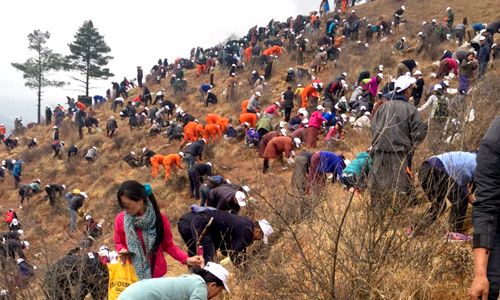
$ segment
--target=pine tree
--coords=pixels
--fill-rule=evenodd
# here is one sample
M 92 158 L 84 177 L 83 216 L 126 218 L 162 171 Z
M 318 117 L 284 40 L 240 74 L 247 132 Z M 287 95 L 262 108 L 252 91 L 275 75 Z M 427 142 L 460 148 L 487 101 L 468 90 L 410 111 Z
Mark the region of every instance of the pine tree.
M 67 57 L 70 62 L 69 67 L 70 69 L 80 71 L 84 78 L 85 79 L 72 78 L 86 85 L 85 86 L 85 95 L 89 96 L 89 85 L 90 79 L 106 79 L 115 75 L 110 72 L 109 68 L 104 68 L 113 57 L 106 54 L 112 50 L 110 48 L 106 43 L 103 36 L 99 34 L 98 30 L 93 24 L 91 20 L 84 22 L 82 26 L 79 28 L 74 37 L 74 41 L 68 45 L 72 54 Z
M 12 66 L 18 70 L 24 72 L 23 77 L 26 81 L 24 85 L 30 88 L 38 90 L 38 124 L 41 124 L 41 111 L 42 89 L 45 87 L 61 87 L 67 84 L 63 81 L 48 80 L 47 76 L 50 71 L 59 71 L 65 66 L 65 59 L 61 54 L 55 53 L 52 50 L 45 46 L 51 34 L 47 31 L 43 32 L 40 30 L 35 30 L 28 35 L 29 44 L 28 49 L 36 52 L 36 56 L 29 58 L 23 63 L 11 63 Z

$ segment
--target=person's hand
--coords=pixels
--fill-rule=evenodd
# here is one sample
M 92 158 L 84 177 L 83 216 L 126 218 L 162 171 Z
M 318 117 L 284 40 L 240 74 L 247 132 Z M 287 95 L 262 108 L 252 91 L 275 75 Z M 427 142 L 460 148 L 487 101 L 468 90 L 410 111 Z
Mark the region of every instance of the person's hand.
M 126 249 L 122 249 L 118 252 L 119 254 L 120 260 L 122 264 L 125 264 L 126 262 L 130 257 L 130 252 Z
M 202 268 L 205 266 L 204 259 L 202 256 L 192 256 L 194 257 L 189 257 L 186 262 L 187 265 L 190 266 L 195 266 L 201 268 Z
M 471 299 L 475 300 L 479 299 L 486 300 L 488 299 L 489 287 L 489 283 L 487 278 L 485 274 L 481 276 L 475 276 L 471 285 L 468 292 Z

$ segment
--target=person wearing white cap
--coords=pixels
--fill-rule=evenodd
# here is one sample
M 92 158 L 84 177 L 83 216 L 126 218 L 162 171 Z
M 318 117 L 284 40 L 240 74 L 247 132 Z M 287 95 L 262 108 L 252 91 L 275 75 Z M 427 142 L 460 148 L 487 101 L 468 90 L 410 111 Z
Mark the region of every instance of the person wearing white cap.
M 454 17 L 454 13 L 450 6 L 446 8 L 447 16 L 445 17 L 445 21 L 446 19 L 448 29 L 453 30 Z
M 77 226 L 76 226 L 78 210 L 83 206 L 84 202 L 88 199 L 88 195 L 84 192 L 77 189 L 75 189 L 71 192 L 66 194 L 65 198 L 68 202 L 68 209 L 70 213 L 70 223 L 69 228 L 70 232 L 73 232 L 77 230 Z
M 430 108 L 431 110 L 429 115 L 428 124 L 429 148 L 433 151 L 437 151 L 442 141 L 443 132 L 449 115 L 448 109 L 450 100 L 446 97 L 443 86 L 440 84 L 436 84 L 433 89 L 432 93 L 428 99 L 417 111 L 422 112 Z
M 222 184 L 210 190 L 208 194 L 207 202 L 207 206 L 215 208 L 219 210 L 227 211 L 235 214 L 239 214 L 240 208 L 246 206 L 246 196 L 244 192 L 236 190 L 232 185 L 226 184 Z
M 324 110 L 324 108 L 321 104 L 316 107 L 316 111 L 313 112 L 310 117 L 306 134 L 306 138 L 305 142 L 306 146 L 313 148 L 316 147 L 319 131 L 322 126 L 323 122 L 325 122 L 326 121 L 322 114 Z
M 267 245 L 269 236 L 273 233 L 273 228 L 266 220 L 254 221 L 246 217 L 208 207 L 206 208 L 193 205 L 190 211 L 180 217 L 177 225 L 180 234 L 183 240 L 189 248 L 188 255 L 195 255 L 197 251 L 197 246 L 203 246 L 203 255 L 206 262 L 212 261 L 215 257 L 216 251 L 220 249 L 224 256 L 229 256 L 231 261 L 235 266 L 239 267 L 245 262 L 246 248 L 251 245 L 254 241 L 261 240 Z M 200 236 L 200 235 L 206 227 L 206 236 Z M 196 246 L 196 242 L 201 238 L 200 244 Z M 212 220 L 210 226 L 207 225 Z
M 53 183 L 45 186 L 45 191 L 47 194 L 44 199 L 49 199 L 49 203 L 52 208 L 54 208 L 56 204 L 57 196 L 56 194 L 58 193 L 60 197 L 63 197 L 64 189 L 65 191 L 66 187 L 64 184 L 57 184 Z
M 88 150 L 85 156 L 85 160 L 86 159 L 88 163 L 92 163 L 97 159 L 98 155 L 97 151 L 97 147 L 94 146 Z
M 475 57 L 474 52 L 468 52 L 466 59 L 463 59 L 459 66 L 459 83 L 458 92 L 461 94 L 467 94 L 469 89 L 470 82 L 475 75 L 478 68 L 478 63 Z
M 286 136 L 286 129 L 284 129 L 285 131 L 285 135 L 280 129 L 279 131 L 277 130 L 270 131 L 263 135 L 260 140 L 258 147 L 258 154 L 261 159 L 262 157 L 263 159 L 265 150 L 269 142 L 274 138 L 278 136 Z
M 30 245 L 28 241 L 22 241 L 15 239 L 6 239 L 2 246 L 4 253 L 0 253 L 13 259 L 19 258 L 23 259 L 26 259 L 26 257 L 23 251 L 24 250 L 28 250 Z
M 191 166 L 188 170 L 188 175 L 190 184 L 189 193 L 191 198 L 200 199 L 200 194 L 199 192 L 200 186 L 203 181 L 203 176 L 212 176 L 212 163 L 208 162 L 204 163 L 196 163 Z
M 261 93 L 259 92 L 255 92 L 251 97 L 248 102 L 246 110 L 247 110 L 247 113 L 257 113 L 257 112 L 260 107 L 259 98 L 261 97 Z
M 401 39 L 396 42 L 394 46 L 395 50 L 402 52 L 404 52 L 409 46 L 407 42 L 406 37 L 402 36 Z
M 390 100 L 380 107 L 372 118 L 372 136 L 373 168 L 370 175 L 369 186 L 370 194 L 374 208 L 374 212 L 382 219 L 387 208 L 394 208 L 393 203 L 405 207 L 415 199 L 414 188 L 407 169 L 411 169 L 411 156 L 418 145 L 422 143 L 427 134 L 427 125 L 421 119 L 416 108 L 408 102 L 413 90 L 416 79 L 408 76 L 401 76 L 396 80 L 394 93 L 390 96 Z M 403 199 L 392 201 L 395 195 Z
M 290 137 L 286 136 L 277 136 L 272 139 L 269 142 L 266 146 L 264 152 L 262 156 L 264 158 L 263 167 L 263 173 L 267 173 L 269 166 L 269 159 L 275 159 L 280 157 L 284 154 L 287 159 L 287 163 L 290 165 L 294 162 L 292 156 L 294 156 L 293 148 L 298 148 L 299 144 Z
M 482 36 L 479 39 L 479 41 L 480 45 L 477 57 L 479 67 L 478 74 L 478 78 L 480 78 L 485 74 L 488 64 L 490 57 L 490 50 L 491 52 L 490 46 L 491 45 L 486 42 L 486 37 Z
M 395 11 L 394 16 L 393 22 L 396 33 L 399 33 L 399 25 L 401 22 L 401 18 L 405 11 L 405 7 L 403 4 L 399 9 Z
M 130 300 L 143 299 L 154 300 L 173 299 L 177 300 L 208 299 L 212 299 L 216 297 L 224 290 L 229 293 L 228 281 L 229 273 L 222 265 L 209 261 L 203 269 L 199 268 L 192 269 L 193 274 L 184 275 L 177 277 L 159 278 L 143 280 L 135 283 L 126 288 L 119 296 L 117 300 Z
M 110 117 L 106 122 L 106 136 L 110 138 L 112 138 L 115 132 L 118 128 L 118 124 L 114 116 L 110 116 Z

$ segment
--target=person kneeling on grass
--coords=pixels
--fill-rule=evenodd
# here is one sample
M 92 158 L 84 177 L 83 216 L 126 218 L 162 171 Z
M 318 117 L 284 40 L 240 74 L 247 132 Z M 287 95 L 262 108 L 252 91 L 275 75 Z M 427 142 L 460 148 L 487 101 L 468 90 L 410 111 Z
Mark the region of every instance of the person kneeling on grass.
M 223 289 L 229 292 L 227 281 L 229 273 L 224 267 L 216 263 L 210 262 L 202 269 L 198 268 L 193 269 L 193 274 L 188 274 L 177 277 L 161 278 L 142 280 L 131 285 L 122 292 L 117 300 L 150 299 L 148 300 L 175 299 L 179 300 L 202 299 L 212 299 L 218 296 Z

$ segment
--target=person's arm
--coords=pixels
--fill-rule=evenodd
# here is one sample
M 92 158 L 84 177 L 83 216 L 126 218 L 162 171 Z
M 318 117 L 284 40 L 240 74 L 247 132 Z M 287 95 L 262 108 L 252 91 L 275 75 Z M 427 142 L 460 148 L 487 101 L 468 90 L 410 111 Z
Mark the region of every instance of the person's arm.
M 119 214 L 115 219 L 114 232 L 114 237 L 115 247 L 117 252 L 121 252 L 122 250 L 126 250 L 128 253 L 128 248 L 126 242 L 126 238 L 123 226 L 124 224 L 123 214 Z
M 485 248 L 476 248 L 473 250 L 474 262 L 474 278 L 472 283 L 469 289 L 469 295 L 472 300 L 482 299 L 487 300 L 489 291 L 489 282 L 487 276 L 487 268 L 489 256 L 489 250 Z
M 178 261 L 183 264 L 187 264 L 188 255 L 177 246 L 174 242 L 169 220 L 163 215 L 162 215 L 164 230 L 164 235 L 161 247 L 162 247 L 163 251 L 168 253 L 171 256 Z
M 428 127 L 426 123 L 422 122 L 422 121 L 418 113 L 416 108 L 411 108 L 413 109 L 413 111 L 409 117 L 410 124 L 410 136 L 412 144 L 412 146 L 414 146 L 418 145 L 426 138 L 427 134 Z
M 431 95 L 427 100 L 422 106 L 418 108 L 418 112 L 421 112 L 425 110 L 430 106 L 431 106 L 433 102 L 434 102 L 436 97 L 435 95 Z

